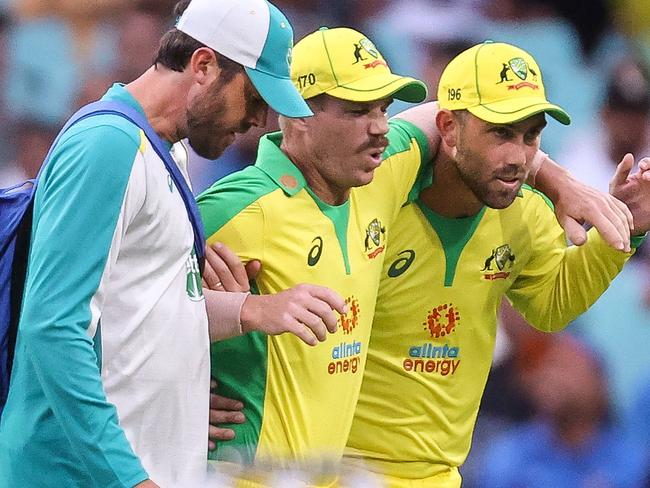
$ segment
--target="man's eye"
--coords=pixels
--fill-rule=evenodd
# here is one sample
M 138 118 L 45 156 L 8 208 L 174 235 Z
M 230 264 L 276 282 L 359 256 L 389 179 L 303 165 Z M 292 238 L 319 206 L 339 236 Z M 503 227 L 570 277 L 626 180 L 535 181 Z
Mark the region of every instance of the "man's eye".
M 534 142 L 541 136 L 541 132 L 539 131 L 535 131 L 535 132 L 527 134 L 526 139 L 529 142 Z

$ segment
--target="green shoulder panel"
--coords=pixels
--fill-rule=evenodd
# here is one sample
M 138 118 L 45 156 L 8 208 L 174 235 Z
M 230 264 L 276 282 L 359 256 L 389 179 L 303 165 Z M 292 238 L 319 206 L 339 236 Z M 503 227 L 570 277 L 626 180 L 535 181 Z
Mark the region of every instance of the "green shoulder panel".
M 549 207 L 554 211 L 554 205 L 552 201 L 542 192 L 534 188 L 527 184 L 523 184 L 521 188 L 520 192 L 518 196 L 523 197 L 526 192 L 530 192 L 539 195 Z
M 427 158 L 429 154 L 429 146 L 427 138 L 422 130 L 410 122 L 400 119 L 392 119 L 389 123 L 389 132 L 387 136 L 389 141 L 389 145 L 384 153 L 384 160 L 395 154 L 409 150 L 414 139 L 419 147 L 422 158 Z
M 240 171 L 231 174 L 218 181 L 198 196 L 197 201 L 203 222 L 206 235 L 210 236 L 219 230 L 229 221 L 247 207 L 262 197 L 280 188 L 265 172 L 254 166 L 250 166 Z

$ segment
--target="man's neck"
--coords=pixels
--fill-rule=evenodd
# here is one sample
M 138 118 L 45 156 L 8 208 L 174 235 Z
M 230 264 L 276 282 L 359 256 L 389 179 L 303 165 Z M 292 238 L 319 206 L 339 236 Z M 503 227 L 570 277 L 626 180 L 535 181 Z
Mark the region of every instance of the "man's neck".
M 125 86 L 126 90 L 135 98 L 142 107 L 149 122 L 157 134 L 163 139 L 171 143 L 177 142 L 186 136 L 184 127 L 185 107 L 185 98 L 179 94 L 186 93 L 187 89 L 184 85 L 184 79 L 181 74 L 164 68 L 156 68 L 152 67 L 135 80 Z
M 441 147 L 439 153 L 433 163 L 433 183 L 421 191 L 419 197 L 420 201 L 427 207 L 441 216 L 452 218 L 459 218 L 473 216 L 480 211 L 483 205 L 462 180 L 455 164 L 449 153 L 450 149 L 446 147 Z
M 347 201 L 350 193 L 350 189 L 339 189 L 334 187 L 326 180 L 318 169 L 317 157 L 302 151 L 294 144 L 287 144 L 284 139 L 280 148 L 296 167 L 300 170 L 312 192 L 322 201 L 330 205 L 336 206 L 341 205 Z

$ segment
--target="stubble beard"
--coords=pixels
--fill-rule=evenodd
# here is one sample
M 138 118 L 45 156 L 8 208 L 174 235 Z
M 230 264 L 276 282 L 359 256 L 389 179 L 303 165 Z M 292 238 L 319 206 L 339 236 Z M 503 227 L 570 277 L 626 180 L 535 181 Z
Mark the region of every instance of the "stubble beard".
M 464 141 L 460 142 L 457 147 L 457 153 L 455 159 L 456 168 L 461 179 L 479 201 L 485 206 L 496 209 L 500 209 L 507 208 L 514 200 L 519 192 L 521 185 L 517 189 L 512 190 L 496 188 L 498 182 L 491 175 L 486 178 L 482 177 L 478 170 L 472 169 L 478 167 L 474 164 L 467 164 L 471 161 L 474 163 L 480 161 L 479 167 L 484 164 L 481 157 L 468 148 Z
M 200 156 L 209 159 L 215 159 L 222 155 L 229 144 L 228 137 L 230 133 L 222 129 L 221 124 L 224 119 L 227 108 L 221 96 L 220 90 L 215 87 L 211 87 L 209 91 L 216 90 L 216 91 L 210 100 L 203 100 L 195 103 L 187 109 L 187 133 L 188 141 L 193 150 Z

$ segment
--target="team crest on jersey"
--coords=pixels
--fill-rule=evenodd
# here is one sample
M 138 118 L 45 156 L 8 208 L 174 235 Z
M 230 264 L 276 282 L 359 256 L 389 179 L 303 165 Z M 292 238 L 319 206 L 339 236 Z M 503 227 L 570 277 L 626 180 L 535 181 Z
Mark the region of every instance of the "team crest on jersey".
M 202 291 L 202 283 L 198 260 L 194 248 L 186 262 L 186 292 L 191 301 L 199 301 L 204 299 Z
M 481 270 L 485 279 L 489 280 L 506 279 L 511 273 L 505 269 L 511 269 L 515 261 L 515 255 L 511 248 L 507 243 L 492 250 L 491 255 L 485 260 L 483 268 Z
M 345 299 L 345 302 L 348 308 L 348 312 L 344 315 L 340 315 L 338 321 L 338 326 L 342 329 L 344 334 L 350 334 L 357 326 L 359 321 L 360 313 L 360 306 L 357 298 L 352 295 Z
M 379 220 L 376 218 L 371 221 L 366 230 L 366 235 L 364 243 L 366 253 L 368 258 L 373 259 L 375 258 L 385 250 L 386 230 Z
M 453 332 L 459 324 L 461 319 L 459 309 L 451 303 L 445 303 L 438 306 L 429 311 L 425 320 L 422 325 L 424 326 L 424 330 L 429 332 L 430 337 L 438 339 L 449 335 Z

